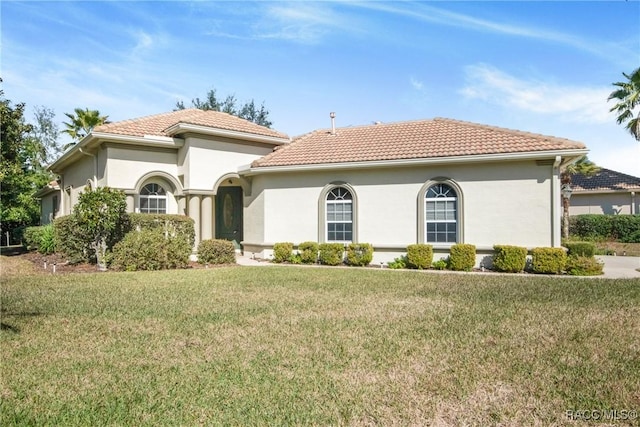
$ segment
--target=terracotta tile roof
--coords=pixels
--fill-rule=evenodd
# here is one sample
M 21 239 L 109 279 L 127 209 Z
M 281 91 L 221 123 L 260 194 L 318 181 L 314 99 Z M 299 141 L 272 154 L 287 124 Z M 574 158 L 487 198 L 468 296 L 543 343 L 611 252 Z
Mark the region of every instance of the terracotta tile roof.
M 284 166 L 350 162 L 375 161 L 509 153 L 515 153 L 586 148 L 582 143 L 560 138 L 449 119 L 438 118 L 431 120 L 413 121 L 342 128 L 336 129 L 335 136 L 327 129 L 315 131 L 295 139 L 289 144 L 280 147 L 275 151 L 253 163 L 252 167 Z
M 198 125 L 227 130 L 280 138 L 289 138 L 287 135 L 240 118 L 225 113 L 213 111 L 207 111 L 196 109 L 186 109 L 176 111 L 116 122 L 95 127 L 94 132 L 133 136 L 143 136 L 147 135 L 158 136 L 169 136 L 165 130 L 178 123 Z
M 591 176 L 587 176 L 579 174 L 572 175 L 572 187 L 575 192 L 600 191 L 623 191 L 640 190 L 640 178 L 604 168 L 601 168 L 599 172 Z

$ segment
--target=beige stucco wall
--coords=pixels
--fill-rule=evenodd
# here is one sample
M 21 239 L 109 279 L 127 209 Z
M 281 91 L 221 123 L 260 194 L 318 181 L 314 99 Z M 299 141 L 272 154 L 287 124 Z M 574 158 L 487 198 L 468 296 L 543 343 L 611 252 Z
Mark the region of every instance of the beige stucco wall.
M 88 180 L 92 180 L 94 176 L 94 168 L 95 166 L 93 157 L 86 156 L 79 159 L 72 167 L 65 170 L 62 175 L 62 185 L 63 190 L 62 194 L 63 200 L 62 205 L 62 214 L 67 215 L 71 212 L 72 206 L 77 203 L 79 195 L 84 190 Z
M 246 200 L 247 205 L 245 218 L 252 216 L 252 221 L 245 221 L 245 240 L 248 244 L 255 243 L 267 246 L 277 242 L 290 241 L 296 244 L 305 241 L 322 241 L 318 224 L 318 204 L 320 193 L 328 183 L 343 181 L 353 186 L 357 200 L 357 240 L 387 248 L 390 253 L 418 241 L 418 197 L 425 183 L 436 178 L 444 177 L 454 181 L 460 188 L 463 242 L 474 244 L 480 248 L 489 248 L 496 244 L 511 244 L 529 247 L 552 246 L 554 241 L 551 209 L 553 180 L 551 165 L 539 166 L 533 161 L 424 167 L 386 168 L 374 170 L 339 170 L 319 172 L 270 174 L 258 175 L 252 178 L 252 196 Z
M 237 141 L 220 139 L 207 139 L 188 137 L 185 141 L 185 147 L 181 148 L 180 160 L 182 164 L 179 171 L 184 174 L 184 181 L 185 189 L 198 190 L 213 190 L 218 179 L 226 174 L 237 173 L 239 166 L 248 165 L 253 161 L 271 152 L 272 148 L 264 145 L 244 144 Z
M 54 191 L 40 198 L 40 203 L 41 209 L 40 224 L 45 225 L 51 223 L 56 216 L 56 212 L 59 212 L 60 202 L 60 191 Z
M 589 214 L 608 214 L 606 215 L 640 213 L 639 207 L 640 198 L 638 195 L 632 196 L 631 192 L 621 192 L 619 193 L 610 193 L 586 194 L 574 193 L 570 199 L 570 215 Z

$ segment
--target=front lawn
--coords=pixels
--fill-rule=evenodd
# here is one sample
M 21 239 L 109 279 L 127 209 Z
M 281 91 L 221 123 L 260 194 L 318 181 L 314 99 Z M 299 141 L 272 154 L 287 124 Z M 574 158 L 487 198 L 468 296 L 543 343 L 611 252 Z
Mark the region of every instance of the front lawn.
M 582 425 L 566 416 L 566 410 L 639 410 L 640 400 L 640 281 L 484 275 L 272 266 L 129 273 L 4 276 L 2 281 L 0 425 L 373 425 Z M 639 420 L 617 419 L 617 425 L 638 425 Z

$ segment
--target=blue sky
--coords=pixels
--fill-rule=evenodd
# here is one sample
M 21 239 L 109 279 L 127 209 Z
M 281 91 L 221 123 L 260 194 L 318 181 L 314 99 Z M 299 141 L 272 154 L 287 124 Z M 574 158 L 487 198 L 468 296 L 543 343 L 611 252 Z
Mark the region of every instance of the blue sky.
M 293 136 L 330 126 L 329 112 L 336 111 L 336 126 L 446 117 L 562 137 L 583 142 L 591 151 L 590 158 L 601 166 L 640 176 L 640 145 L 616 122 L 607 98 L 615 83 L 640 65 L 640 1 L 575 2 L 420 2 L 344 1 L 306 2 L 164 2 L 136 1 L 1 2 L 1 71 L 5 96 L 15 102 L 26 102 L 29 119 L 36 104 L 54 109 L 60 124 L 75 107 L 98 109 L 115 121 L 173 110 L 176 101 L 202 97 L 213 87 L 222 97 L 232 93 L 242 102 L 252 99 L 267 106 L 274 128 Z

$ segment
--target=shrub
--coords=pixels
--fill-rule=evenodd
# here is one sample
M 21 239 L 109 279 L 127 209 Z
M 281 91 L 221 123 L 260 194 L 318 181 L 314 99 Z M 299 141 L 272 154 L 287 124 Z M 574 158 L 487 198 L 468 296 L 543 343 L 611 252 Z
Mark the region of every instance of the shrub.
M 621 238 L 620 241 L 623 243 L 640 243 L 640 229 L 636 231 L 631 233 Z
M 287 242 L 281 242 L 279 243 L 275 243 L 273 247 L 273 262 L 277 263 L 281 263 L 290 261 L 292 256 L 293 247 L 293 243 Z
M 45 255 L 49 254 L 53 254 L 56 250 L 57 244 L 55 232 L 53 224 L 49 224 L 42 227 L 42 231 L 38 248 L 38 252 Z
M 308 264 L 313 264 L 317 262 L 318 258 L 318 243 L 309 241 L 307 242 L 303 242 L 298 245 L 298 251 L 301 263 Z
M 432 267 L 437 270 L 445 270 L 448 266 L 448 260 L 445 258 L 441 258 L 441 259 L 432 263 Z
M 184 215 L 164 214 L 153 214 L 131 213 L 129 215 L 132 230 L 138 230 L 160 228 L 168 234 L 175 236 L 181 235 L 190 243 L 192 248 L 195 243 L 195 237 L 194 220 Z
M 566 265 L 566 270 L 569 275 L 584 276 L 603 275 L 603 264 L 599 262 L 592 256 L 571 255 L 567 258 Z
M 210 239 L 208 240 L 204 240 L 199 243 L 197 251 L 198 262 L 201 264 L 236 264 L 236 254 L 234 245 L 231 241 L 219 239 Z
M 388 263 L 387 264 L 388 268 L 393 269 L 402 269 L 407 268 L 407 260 L 406 256 L 402 256 L 394 259 L 395 260 Z
M 566 242 L 562 245 L 568 249 L 568 255 L 574 255 L 588 257 L 592 257 L 595 255 L 596 247 L 594 243 L 590 242 L 582 242 L 578 241 L 570 242 Z
M 373 258 L 373 245 L 366 243 L 350 243 L 347 249 L 346 260 L 348 265 L 353 266 L 366 266 L 370 264 Z
M 553 248 L 541 247 L 532 249 L 532 270 L 534 273 L 545 274 L 559 274 L 564 270 L 567 259 L 567 255 L 563 248 Z
M 319 259 L 321 264 L 334 266 L 343 263 L 344 246 L 339 243 L 323 243 L 319 245 Z
M 44 231 L 44 226 L 31 226 L 24 229 L 22 241 L 25 248 L 30 251 L 33 250 L 37 250 L 40 245 Z
M 53 223 L 55 239 L 57 243 L 57 251 L 65 256 L 70 263 L 73 264 L 84 262 L 95 262 L 95 252 L 91 251 L 89 240 L 84 238 L 84 236 L 77 224 L 77 219 L 73 214 L 55 219 Z
M 640 215 L 609 215 L 585 214 L 570 217 L 569 225 L 571 234 L 583 239 L 600 240 L 626 240 L 631 236 L 635 236 L 640 230 Z
M 412 244 L 407 247 L 406 263 L 409 268 L 420 269 L 425 269 L 430 267 L 432 263 L 433 259 L 433 246 L 426 244 Z
M 192 247 L 184 237 L 167 235 L 160 229 L 147 229 L 139 231 L 134 230 L 126 234 L 122 240 L 115 244 L 109 258 L 112 268 L 129 271 L 142 270 L 155 270 L 179 268 L 187 267 Z
M 451 246 L 449 260 L 449 269 L 456 271 L 471 271 L 475 265 L 475 261 L 476 247 L 471 244 L 455 244 Z
M 495 253 L 493 257 L 493 267 L 498 271 L 516 273 L 524 270 L 526 263 L 527 249 L 524 247 L 505 245 L 495 245 L 494 247 Z

